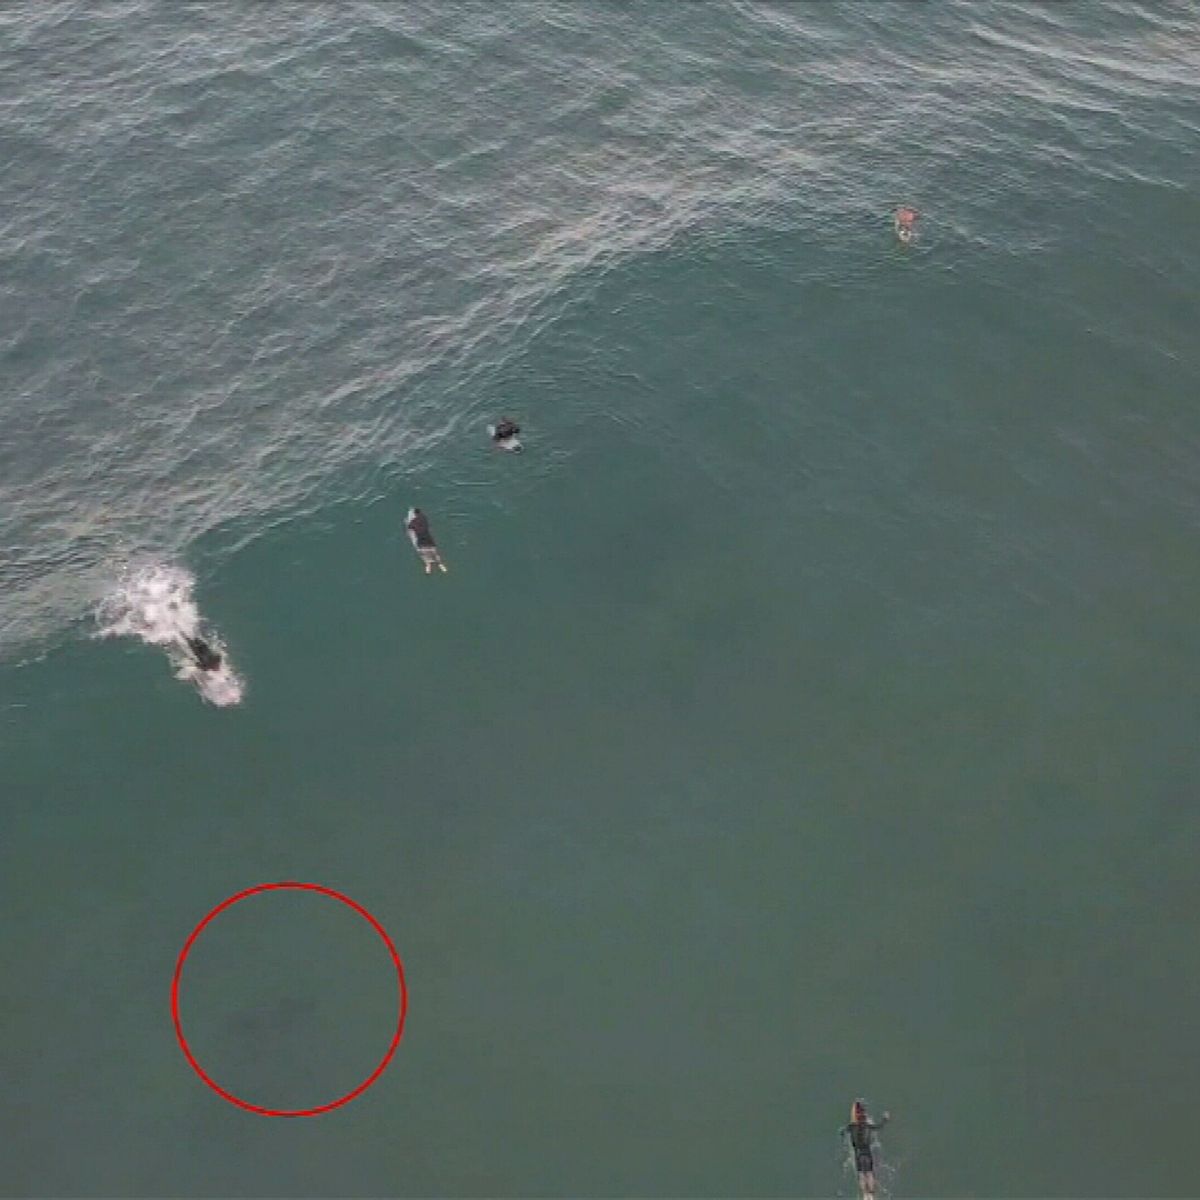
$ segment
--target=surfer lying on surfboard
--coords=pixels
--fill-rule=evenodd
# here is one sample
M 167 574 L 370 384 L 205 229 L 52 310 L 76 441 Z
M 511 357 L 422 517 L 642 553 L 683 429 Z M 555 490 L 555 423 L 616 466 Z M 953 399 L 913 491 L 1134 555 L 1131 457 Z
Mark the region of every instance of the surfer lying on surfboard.
M 842 1136 L 848 1137 L 855 1156 L 855 1163 L 862 1200 L 873 1200 L 876 1185 L 874 1174 L 875 1163 L 872 1142 L 872 1134 L 883 1127 L 891 1117 L 885 1110 L 879 1123 L 872 1121 L 862 1100 L 855 1100 L 851 1105 L 851 1121 L 839 1131 Z
M 424 564 L 426 575 L 431 574 L 436 565 L 444 574 L 448 569 L 442 560 L 436 544 L 431 533 L 428 519 L 419 508 L 412 507 L 407 514 L 406 528 L 413 545 Z

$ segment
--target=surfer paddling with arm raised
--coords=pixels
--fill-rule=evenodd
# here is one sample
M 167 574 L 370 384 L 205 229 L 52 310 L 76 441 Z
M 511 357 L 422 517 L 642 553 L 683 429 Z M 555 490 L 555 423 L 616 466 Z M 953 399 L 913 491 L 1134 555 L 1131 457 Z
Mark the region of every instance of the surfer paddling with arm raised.
M 851 1105 L 851 1121 L 839 1131 L 842 1137 L 848 1137 L 855 1157 L 855 1165 L 862 1200 L 873 1200 L 876 1186 L 874 1174 L 874 1153 L 872 1143 L 872 1133 L 883 1128 L 891 1117 L 885 1110 L 880 1121 L 876 1122 L 871 1119 L 862 1100 L 855 1100 Z

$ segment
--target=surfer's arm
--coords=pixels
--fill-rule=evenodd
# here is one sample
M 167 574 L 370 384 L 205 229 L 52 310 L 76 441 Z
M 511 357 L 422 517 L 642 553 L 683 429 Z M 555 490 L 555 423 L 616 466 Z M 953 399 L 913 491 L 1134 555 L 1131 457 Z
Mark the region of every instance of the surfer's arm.
M 880 1130 L 887 1124 L 890 1119 L 890 1113 L 885 1111 L 878 1122 L 872 1121 L 868 1122 L 869 1126 L 872 1130 Z

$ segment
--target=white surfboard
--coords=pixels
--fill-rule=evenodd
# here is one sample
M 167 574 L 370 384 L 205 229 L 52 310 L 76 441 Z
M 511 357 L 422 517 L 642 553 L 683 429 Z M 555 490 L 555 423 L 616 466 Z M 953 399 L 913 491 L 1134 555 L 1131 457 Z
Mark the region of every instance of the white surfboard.
M 196 668 L 192 676 L 193 681 L 204 699 L 215 706 L 224 707 L 239 704 L 243 696 L 243 685 L 237 675 L 224 662 L 217 670 L 207 671 Z

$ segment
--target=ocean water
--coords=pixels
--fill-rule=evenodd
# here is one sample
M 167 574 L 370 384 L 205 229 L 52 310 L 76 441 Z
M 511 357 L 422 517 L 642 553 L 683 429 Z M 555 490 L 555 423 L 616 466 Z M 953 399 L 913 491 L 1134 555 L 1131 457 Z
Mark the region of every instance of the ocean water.
M 1191 4 L 557 3 L 187 5 L 40 0 L 0 8 L 0 957 L 6 966 L 0 1030 L 1 1193 L 13 1196 L 852 1196 L 856 1188 L 836 1132 L 854 1095 L 891 1112 L 880 1173 L 889 1196 L 1192 1196 L 1188 1139 L 1163 1136 L 1196 1091 L 1200 597 L 1200 30 Z M 344 891 L 381 921 L 402 955 L 410 999 L 402 1044 L 381 1080 L 346 1107 L 310 1120 L 267 1119 L 227 1105 L 194 1075 L 174 1038 L 170 982 L 187 935 L 226 896 L 279 879 Z M 357 1086 L 385 1051 L 397 1017 L 395 972 L 370 926 L 326 897 L 290 891 L 249 897 L 208 926 L 181 976 L 181 1017 L 196 1056 L 223 1087 L 262 1107 L 316 1107 Z M 410 503 L 428 512 L 450 573 L 426 579 L 401 527 Z M 226 655 L 220 687 L 189 670 L 178 640 L 203 629 Z M 524 455 L 492 453 L 485 425 L 504 413 L 522 422 Z M 917 241 L 899 246 L 889 216 L 900 202 L 921 210 Z

